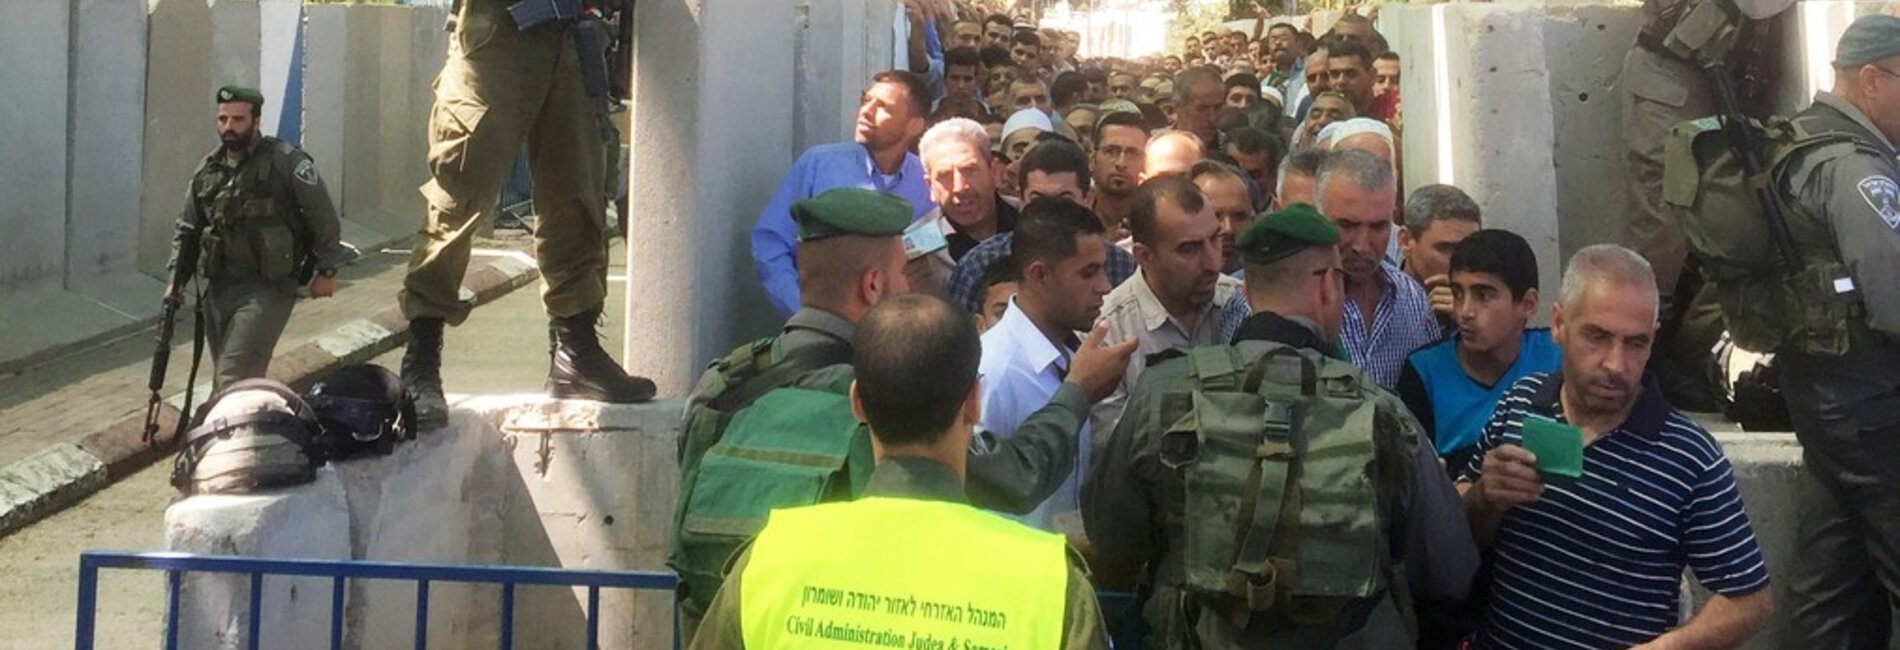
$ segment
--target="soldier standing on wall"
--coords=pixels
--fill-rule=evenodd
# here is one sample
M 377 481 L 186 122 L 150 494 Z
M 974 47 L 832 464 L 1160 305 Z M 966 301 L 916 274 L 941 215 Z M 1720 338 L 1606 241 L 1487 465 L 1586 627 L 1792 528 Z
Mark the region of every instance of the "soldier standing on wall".
M 221 147 L 207 156 L 192 178 L 187 206 L 178 221 L 170 267 L 176 270 L 164 300 L 178 305 L 194 271 L 200 273 L 207 285 L 201 295 L 205 332 L 216 370 L 215 387 L 220 390 L 239 380 L 265 376 L 274 348 L 286 325 L 301 285 L 308 283 L 312 298 L 330 297 L 336 291 L 336 269 L 356 256 L 355 250 L 340 242 L 338 216 L 309 155 L 290 143 L 259 134 L 257 123 L 265 99 L 255 88 L 227 86 L 217 91 L 217 121 Z
M 608 240 L 601 183 L 605 175 L 609 82 L 601 49 L 601 15 L 625 9 L 619 0 L 460 0 L 453 14 L 447 62 L 436 81 L 428 158 L 432 179 L 421 188 L 428 207 L 427 221 L 413 253 L 399 301 L 412 335 L 400 372 L 416 408 L 418 430 L 444 426 L 448 414 L 440 374 L 444 325 L 463 322 L 472 306 L 459 298 L 460 283 L 468 265 L 472 240 L 488 210 L 492 210 L 516 152 L 526 142 L 534 182 L 535 252 L 544 283 L 542 295 L 555 340 L 547 384 L 549 396 L 626 403 L 648 401 L 656 392 L 651 380 L 628 375 L 602 348 L 595 330 L 605 301 Z
M 1771 19 L 1793 5 L 1793 0 L 1643 0 L 1643 21 L 1635 46 L 1627 54 L 1617 83 L 1621 94 L 1624 145 L 1630 173 L 1627 189 L 1627 224 L 1622 239 L 1652 264 L 1664 302 L 1663 354 L 1652 356 L 1652 367 L 1662 364 L 1665 390 L 1671 402 L 1688 410 L 1715 410 L 1712 393 L 1699 377 L 1721 332 L 1721 315 L 1712 298 L 1696 296 L 1699 283 L 1687 278 L 1694 276 L 1681 226 L 1668 213 L 1662 199 L 1664 146 L 1674 125 L 1718 112 L 1704 64 L 1728 58 L 1739 33 L 1751 24 Z M 1759 37 L 1748 40 L 1759 46 Z

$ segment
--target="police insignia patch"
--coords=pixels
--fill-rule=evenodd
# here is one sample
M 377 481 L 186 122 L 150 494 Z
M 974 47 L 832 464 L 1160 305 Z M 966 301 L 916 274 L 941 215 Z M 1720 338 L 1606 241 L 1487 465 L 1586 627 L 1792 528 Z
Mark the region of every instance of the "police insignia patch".
M 312 160 L 307 158 L 298 163 L 293 172 L 294 177 L 301 182 L 309 185 L 313 185 L 317 184 L 317 179 Z M 1891 186 L 1892 182 L 1888 181 Z
M 1858 187 L 1861 196 L 1876 212 L 1890 229 L 1900 230 L 1900 183 L 1885 176 L 1870 176 L 1859 182 Z

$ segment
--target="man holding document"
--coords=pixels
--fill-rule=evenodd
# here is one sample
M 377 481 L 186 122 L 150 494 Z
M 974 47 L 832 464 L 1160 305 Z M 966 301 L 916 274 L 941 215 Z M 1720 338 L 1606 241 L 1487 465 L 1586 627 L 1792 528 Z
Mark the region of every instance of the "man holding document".
M 1617 245 L 1598 245 L 1580 250 L 1568 263 L 1551 327 L 1563 354 L 1559 373 L 1530 375 L 1514 384 L 1482 431 L 1479 453 L 1461 470 L 1459 482 L 1475 537 L 1494 553 L 1494 579 L 1488 611 L 1470 646 L 1697 648 L 1736 648 L 1765 625 L 1772 607 L 1767 572 L 1736 487 L 1730 465 L 1711 435 L 1668 404 L 1657 388 L 1641 380 L 1656 334 L 1658 297 L 1653 271 L 1641 256 Z M 1688 621 L 1679 620 L 1679 580 L 1686 565 L 1715 596 Z

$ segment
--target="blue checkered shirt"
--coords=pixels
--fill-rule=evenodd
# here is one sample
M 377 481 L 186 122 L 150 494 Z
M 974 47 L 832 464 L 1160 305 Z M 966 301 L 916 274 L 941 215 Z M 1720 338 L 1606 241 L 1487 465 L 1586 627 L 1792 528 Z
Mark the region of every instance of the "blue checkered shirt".
M 951 300 L 973 314 L 981 312 L 982 294 L 980 284 L 983 273 L 990 264 L 1008 257 L 1011 253 L 1012 232 L 1004 232 L 991 237 L 966 253 L 957 263 L 948 283 L 948 293 Z M 1107 248 L 1106 270 L 1112 288 L 1120 285 L 1135 273 L 1136 265 L 1132 255 L 1118 246 L 1111 243 Z
M 1388 289 L 1376 306 L 1370 325 L 1354 301 L 1348 299 L 1344 307 L 1344 320 L 1341 337 L 1351 360 L 1379 385 L 1389 390 L 1395 389 L 1407 357 L 1414 351 L 1439 339 L 1443 331 L 1431 309 L 1428 295 L 1418 283 L 1389 261 L 1382 261 L 1380 269 Z

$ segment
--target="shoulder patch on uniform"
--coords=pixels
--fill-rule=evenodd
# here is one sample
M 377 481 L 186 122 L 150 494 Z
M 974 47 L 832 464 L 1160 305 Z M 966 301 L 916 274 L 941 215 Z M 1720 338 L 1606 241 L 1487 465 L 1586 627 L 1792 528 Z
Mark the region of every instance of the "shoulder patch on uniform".
M 1900 183 L 1886 176 L 1876 175 L 1861 180 L 1857 186 L 1862 197 L 1891 229 L 1900 230 Z
M 296 179 L 301 182 L 308 185 L 317 185 L 317 177 L 312 160 L 306 157 L 299 161 L 294 169 L 293 174 Z

